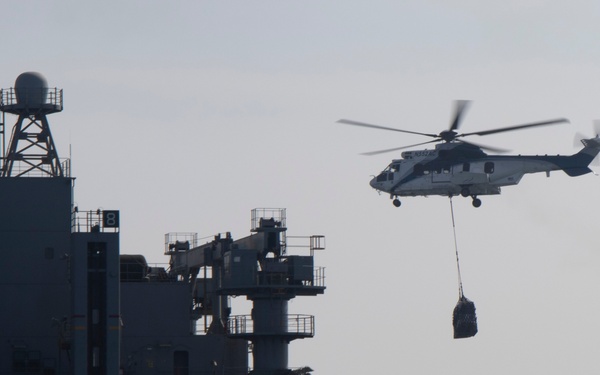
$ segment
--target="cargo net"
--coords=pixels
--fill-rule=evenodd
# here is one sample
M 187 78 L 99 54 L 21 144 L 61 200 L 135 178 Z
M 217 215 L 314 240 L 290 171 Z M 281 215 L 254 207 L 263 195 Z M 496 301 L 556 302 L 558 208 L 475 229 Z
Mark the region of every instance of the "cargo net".
M 477 333 L 477 320 L 474 303 L 468 299 L 464 295 L 459 298 L 453 312 L 453 319 L 454 337 L 455 339 L 472 337 Z
M 454 215 L 452 202 L 452 198 L 450 195 L 450 204 L 454 237 L 455 250 L 458 275 L 459 299 L 454 309 L 452 319 L 455 339 L 473 337 L 478 332 L 477 325 L 477 321 L 474 303 L 464 296 L 459 260 Z

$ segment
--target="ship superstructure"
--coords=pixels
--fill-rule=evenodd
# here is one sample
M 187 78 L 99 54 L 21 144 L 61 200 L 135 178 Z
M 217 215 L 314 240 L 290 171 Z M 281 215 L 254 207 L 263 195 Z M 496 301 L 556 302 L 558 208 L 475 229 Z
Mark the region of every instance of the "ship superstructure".
M 305 255 L 289 255 L 291 237 L 287 236 L 286 209 L 254 209 L 251 218 L 251 235 L 236 240 L 226 231 L 201 244 L 196 233 L 170 233 L 165 236 L 164 252 L 169 263 L 165 265 L 149 265 L 143 255 L 121 254 L 119 249 L 120 219 L 118 210 L 81 210 L 73 204 L 74 178 L 70 176 L 69 160 L 60 159 L 53 141 L 47 115 L 62 111 L 62 90 L 48 88 L 41 74 L 29 72 L 18 77 L 14 88 L 0 90 L 0 126 L 1 156 L 0 163 L 0 295 L 3 301 L 0 318 L 5 323 L 0 331 L 0 375 L 9 374 L 162 374 L 192 375 L 201 374 L 305 374 L 310 368 L 289 369 L 288 348 L 292 340 L 314 337 L 316 320 L 310 315 L 288 314 L 288 301 L 299 296 L 315 296 L 325 292 L 324 269 L 314 266 L 314 251 L 324 249 L 324 236 L 298 237 L 309 252 Z M 245 296 L 254 304 L 250 315 L 236 315 L 231 312 L 230 296 Z M 4 142 L 6 113 L 18 116 L 8 143 Z

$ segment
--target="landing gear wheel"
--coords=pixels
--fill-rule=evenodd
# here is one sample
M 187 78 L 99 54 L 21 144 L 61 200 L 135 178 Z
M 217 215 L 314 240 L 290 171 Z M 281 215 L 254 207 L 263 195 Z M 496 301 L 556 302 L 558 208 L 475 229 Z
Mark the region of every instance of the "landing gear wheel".
M 469 188 L 466 187 L 461 190 L 461 195 L 464 197 L 468 197 L 470 194 Z
M 396 199 L 393 200 L 393 204 L 395 207 L 399 207 L 401 206 L 401 202 L 400 200 L 396 198 Z
M 473 197 L 472 205 L 477 208 L 481 206 L 482 203 L 481 200 L 475 197 Z

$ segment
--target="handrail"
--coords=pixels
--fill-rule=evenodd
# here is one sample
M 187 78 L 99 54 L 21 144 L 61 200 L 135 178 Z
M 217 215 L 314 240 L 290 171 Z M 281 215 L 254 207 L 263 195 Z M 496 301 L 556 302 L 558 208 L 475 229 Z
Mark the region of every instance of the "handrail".
M 229 335 L 259 335 L 310 336 L 314 336 L 315 327 L 314 326 L 314 316 L 302 314 L 290 314 L 283 320 L 279 322 L 275 321 L 271 321 L 269 327 L 255 327 L 254 321 L 251 315 L 240 315 L 230 316 L 227 325 Z
M 33 91 L 27 91 L 20 97 L 37 97 L 39 92 L 44 96 L 41 105 L 49 105 L 58 108 L 62 110 L 63 104 L 63 90 L 56 88 L 48 88 L 45 87 L 41 88 L 33 89 Z M 4 107 L 10 107 L 20 105 L 26 106 L 26 103 L 20 103 L 15 88 L 9 88 L 7 89 L 0 89 L 0 109 L 4 109 Z
M 12 169 L 12 175 L 22 177 L 56 177 L 53 173 L 52 169 L 52 165 L 48 164 L 40 163 L 36 164 L 32 163 L 28 163 L 23 160 L 19 160 L 23 163 L 17 163 L 13 164 Z M 69 158 L 62 158 L 59 159 L 61 167 L 63 173 L 61 177 L 71 177 L 71 163 Z M 5 157 L 0 165 L 5 166 L 7 162 Z
M 80 211 L 75 207 L 71 217 L 71 233 L 90 232 L 119 232 L 119 225 L 111 226 L 105 225 L 104 215 L 104 211 L 100 209 L 87 211 Z

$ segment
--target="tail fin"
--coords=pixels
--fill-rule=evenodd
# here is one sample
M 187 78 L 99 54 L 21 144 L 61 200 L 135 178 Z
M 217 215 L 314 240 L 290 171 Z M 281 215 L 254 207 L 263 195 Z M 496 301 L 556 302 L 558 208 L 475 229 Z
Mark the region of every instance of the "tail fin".
M 565 173 L 566 173 L 570 176 L 577 176 L 592 172 L 592 171 L 588 166 L 600 152 L 600 137 L 598 136 L 593 138 L 580 140 L 584 144 L 584 148 L 577 153 L 571 156 L 573 162 L 573 166 L 571 167 L 564 168 Z
M 575 155 L 580 155 L 580 158 L 587 160 L 587 166 L 600 152 L 600 137 L 596 135 L 596 137 L 588 139 L 582 139 L 581 141 L 585 147 Z

